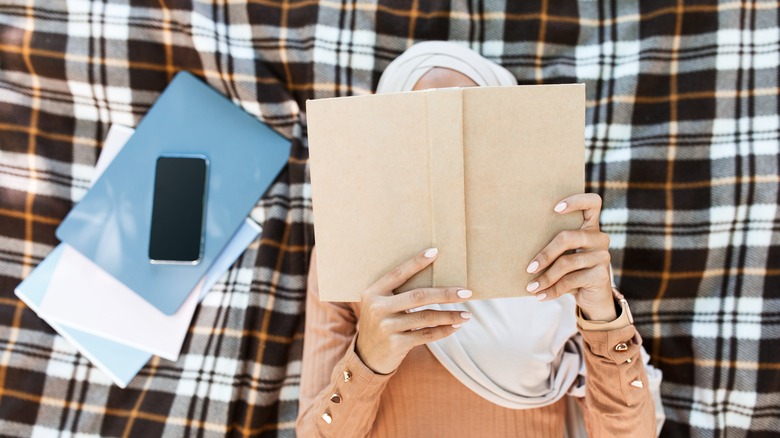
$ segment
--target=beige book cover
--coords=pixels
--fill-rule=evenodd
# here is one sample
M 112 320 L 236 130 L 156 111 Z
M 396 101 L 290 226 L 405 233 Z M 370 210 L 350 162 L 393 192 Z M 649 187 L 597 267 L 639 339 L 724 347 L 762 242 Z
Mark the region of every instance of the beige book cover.
M 460 286 L 473 290 L 475 299 L 526 296 L 525 286 L 534 277 L 525 271 L 532 258 L 561 230 L 578 228 L 582 223 L 582 213 L 559 215 L 552 209 L 561 198 L 584 191 L 584 147 L 585 89 L 583 84 L 498 87 L 449 88 L 402 93 L 313 100 L 307 101 L 307 113 L 314 226 L 321 299 L 329 301 L 359 301 L 361 293 L 382 275 L 426 248 L 437 247 L 440 253 L 433 264 L 407 282 L 398 292 L 418 287 Z

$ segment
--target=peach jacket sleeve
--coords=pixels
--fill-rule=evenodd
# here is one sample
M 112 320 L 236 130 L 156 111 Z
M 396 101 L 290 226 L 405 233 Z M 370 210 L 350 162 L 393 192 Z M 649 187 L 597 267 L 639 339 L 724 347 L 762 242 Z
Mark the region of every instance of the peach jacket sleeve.
M 299 400 L 299 413 L 296 426 L 296 434 L 300 437 L 364 437 L 369 435 L 378 409 L 381 395 L 392 374 L 384 375 L 376 374 L 364 364 L 355 352 L 354 347 L 357 320 L 352 304 L 323 302 L 319 298 L 316 269 L 316 255 L 313 255 L 308 279 L 306 305 L 306 320 Z
M 640 438 L 656 436 L 656 425 L 655 402 L 651 393 L 645 366 L 640 353 L 642 342 L 641 337 L 634 327 L 627 304 L 623 303 L 619 318 L 610 322 L 596 322 L 584 320 L 578 310 L 578 327 L 583 339 L 584 359 L 587 373 L 586 392 L 584 403 L 585 420 L 590 437 L 630 436 Z
M 309 275 L 306 305 L 306 321 L 299 401 L 299 413 L 296 425 L 296 435 L 303 437 L 369 437 L 378 410 L 382 392 L 393 374 L 384 375 L 376 374 L 362 363 L 354 348 L 357 321 L 354 304 L 321 302 L 319 298 L 316 271 L 316 260 L 313 255 Z M 639 355 L 641 339 L 631 324 L 608 330 L 588 330 L 589 322 L 579 319 L 584 344 L 587 378 L 585 403 L 586 423 L 591 437 L 623 436 L 646 437 L 655 436 L 654 404 L 648 388 L 643 363 Z

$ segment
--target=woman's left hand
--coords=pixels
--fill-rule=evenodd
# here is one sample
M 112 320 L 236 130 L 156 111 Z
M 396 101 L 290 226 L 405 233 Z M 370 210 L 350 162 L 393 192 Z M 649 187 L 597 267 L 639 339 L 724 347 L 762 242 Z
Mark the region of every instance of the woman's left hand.
M 584 317 L 590 320 L 611 321 L 617 318 L 611 289 L 609 242 L 609 236 L 600 231 L 599 220 L 602 201 L 599 195 L 592 193 L 572 195 L 558 203 L 553 210 L 560 214 L 565 214 L 577 211 L 583 211 L 584 222 L 580 229 L 560 232 L 528 265 L 527 272 L 531 273 L 544 272 L 527 285 L 527 290 L 535 295 L 541 301 L 555 299 L 567 293 L 573 293 Z

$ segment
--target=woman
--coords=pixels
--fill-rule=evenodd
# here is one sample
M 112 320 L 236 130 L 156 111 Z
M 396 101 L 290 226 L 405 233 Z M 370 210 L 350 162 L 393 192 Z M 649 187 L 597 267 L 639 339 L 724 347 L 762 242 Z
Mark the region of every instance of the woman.
M 510 436 L 561 437 L 566 433 L 565 420 L 584 416 L 590 436 L 654 436 L 656 431 L 655 407 L 641 354 L 641 339 L 634 329 L 627 303 L 611 284 L 608 236 L 599 230 L 600 198 L 594 194 L 576 194 L 550 207 L 560 214 L 582 212 L 585 221 L 580 229 L 561 233 L 522 268 L 539 275 L 526 287 L 536 297 L 470 301 L 471 292 L 460 287 L 430 288 L 394 293 L 408 278 L 436 261 L 437 249 L 429 248 L 382 277 L 364 292 L 360 303 L 321 303 L 317 287 L 316 254 L 312 255 L 309 277 L 300 400 L 297 432 L 300 437 L 321 436 L 347 437 Z M 387 67 L 379 83 L 377 93 L 457 86 L 517 85 L 511 73 L 468 49 L 441 41 L 415 44 Z M 567 402 L 567 394 L 580 398 L 584 414 L 572 411 L 575 405 Z

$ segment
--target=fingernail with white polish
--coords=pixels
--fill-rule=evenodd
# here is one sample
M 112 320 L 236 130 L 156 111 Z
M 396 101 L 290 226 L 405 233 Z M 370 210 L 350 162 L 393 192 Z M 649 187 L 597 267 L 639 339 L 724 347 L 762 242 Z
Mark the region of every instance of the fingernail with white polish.
M 463 289 L 465 290 L 459 290 L 457 293 L 458 297 L 463 298 L 463 299 L 468 298 L 472 296 L 472 292 L 469 290 Z
M 541 293 L 536 296 L 536 297 L 538 301 L 540 301 L 544 300 L 547 296 L 547 294 L 545 293 Z
M 532 261 L 527 268 L 527 272 L 530 273 L 534 273 L 539 267 L 539 263 L 536 261 Z
M 452 327 L 457 329 L 458 328 L 459 328 L 463 325 L 461 324 L 453 324 Z
M 468 312 L 461 312 L 460 314 L 461 318 L 466 319 L 470 319 L 472 317 L 472 313 Z
M 539 283 L 535 281 L 527 285 L 527 290 L 528 292 L 532 292 L 539 288 Z
M 438 252 L 438 249 L 436 248 L 431 248 L 427 250 L 426 250 L 424 254 L 425 257 L 428 258 L 432 258 L 436 256 Z
M 554 211 L 559 213 L 565 210 L 567 206 L 567 203 L 565 202 L 561 202 L 555 206 Z

